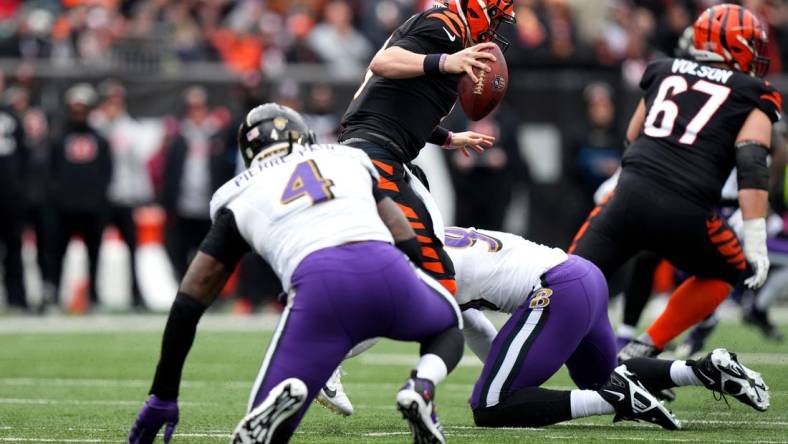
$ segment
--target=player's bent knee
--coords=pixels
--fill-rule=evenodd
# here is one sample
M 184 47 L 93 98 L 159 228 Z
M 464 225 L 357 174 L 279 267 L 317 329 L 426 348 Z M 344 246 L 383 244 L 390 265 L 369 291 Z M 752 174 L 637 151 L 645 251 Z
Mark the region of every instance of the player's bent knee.
M 453 370 L 459 362 L 462 356 L 464 349 L 464 337 L 460 329 L 455 326 L 447 329 L 437 335 L 421 341 L 420 354 L 434 354 L 440 357 L 444 362 L 449 373 Z

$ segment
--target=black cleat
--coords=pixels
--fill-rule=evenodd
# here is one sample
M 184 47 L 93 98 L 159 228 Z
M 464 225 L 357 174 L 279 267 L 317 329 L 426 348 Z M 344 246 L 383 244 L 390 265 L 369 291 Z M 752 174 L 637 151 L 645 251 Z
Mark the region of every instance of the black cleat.
M 740 364 L 735 353 L 731 353 L 723 348 L 712 350 L 706 357 L 696 361 L 693 366 L 693 371 L 708 389 L 719 393 L 731 395 L 741 402 L 759 411 L 766 411 L 770 404 L 770 399 L 768 388 L 760 374 Z
M 289 440 L 289 433 L 277 433 L 280 426 L 285 423 L 297 413 L 304 404 L 308 392 L 306 386 L 301 380 L 294 378 L 289 378 L 274 387 L 262 404 L 252 410 L 236 427 L 231 438 L 231 444 L 273 444 L 284 443 Z
M 435 387 L 433 383 L 427 379 L 417 378 L 414 371 L 398 393 L 396 400 L 398 409 L 408 422 L 415 444 L 446 444 L 443 429 L 438 419 L 434 402 Z
M 614 423 L 622 420 L 645 421 L 658 425 L 669 430 L 676 430 L 680 428 L 680 422 L 664 405 L 643 386 L 634 374 L 628 371 L 625 365 L 620 365 L 613 372 L 606 383 L 597 391 L 603 398 L 614 407 L 616 414 Z

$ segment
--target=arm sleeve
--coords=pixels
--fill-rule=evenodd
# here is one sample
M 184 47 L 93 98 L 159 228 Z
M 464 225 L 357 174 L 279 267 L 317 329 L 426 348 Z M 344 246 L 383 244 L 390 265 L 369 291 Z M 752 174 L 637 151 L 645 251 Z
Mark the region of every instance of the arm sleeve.
M 242 257 L 252 249 L 239 232 L 234 215 L 230 209 L 223 208 L 218 214 L 208 233 L 200 246 L 199 250 L 204 253 L 213 257 L 224 265 L 227 270 L 233 270 Z
M 449 134 L 449 130 L 440 126 L 437 126 L 427 140 L 428 142 L 439 146 L 443 146 L 447 142 Z
M 485 362 L 490 350 L 493 341 L 497 333 L 496 329 L 492 323 L 480 310 L 471 308 L 462 312 L 464 325 L 463 332 L 467 344 L 482 362 Z
M 420 16 L 406 34 L 390 44 L 416 53 L 423 54 L 445 53 L 452 54 L 464 49 L 465 28 L 455 15 L 445 10 L 437 10 Z

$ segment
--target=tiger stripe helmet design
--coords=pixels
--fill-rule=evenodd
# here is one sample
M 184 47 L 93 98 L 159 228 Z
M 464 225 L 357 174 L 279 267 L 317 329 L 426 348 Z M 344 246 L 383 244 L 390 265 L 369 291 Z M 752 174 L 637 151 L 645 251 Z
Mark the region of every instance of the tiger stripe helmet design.
M 513 0 L 443 0 L 444 6 L 455 12 L 470 31 L 470 40 L 474 43 L 493 41 L 499 44 L 504 51 L 510 43 L 496 32 L 501 23 L 516 23 L 513 5 Z
M 762 77 L 768 71 L 769 59 L 761 54 L 767 42 L 766 32 L 757 17 L 750 11 L 740 6 L 732 4 L 720 4 L 706 9 L 694 23 L 694 47 L 689 50 L 694 59 L 701 62 L 719 62 L 724 63 L 737 70 L 755 76 Z

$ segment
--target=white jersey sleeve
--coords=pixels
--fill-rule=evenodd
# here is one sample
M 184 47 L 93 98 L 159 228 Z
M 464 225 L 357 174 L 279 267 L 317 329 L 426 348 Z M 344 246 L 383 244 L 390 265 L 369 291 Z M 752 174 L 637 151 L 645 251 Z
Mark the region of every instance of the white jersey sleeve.
M 375 200 L 372 192 L 378 173 L 365 153 L 357 149 L 340 145 L 318 145 L 296 146 L 289 155 L 256 163 L 221 187 L 215 194 L 211 202 L 211 217 L 215 217 L 220 209 L 226 207 L 233 212 L 239 231 L 248 244 L 270 264 L 281 280 L 285 290 L 289 290 L 291 276 L 303 258 L 317 250 L 358 241 L 379 241 L 394 243 L 391 234 L 379 217 Z
M 538 244 L 512 234 L 471 228 L 446 227 L 445 248 L 454 264 L 457 287 L 456 299 L 462 309 L 473 308 L 488 309 L 511 313 L 524 303 L 534 289 L 541 287 L 541 276 L 548 270 L 565 261 L 569 257 L 563 250 Z

